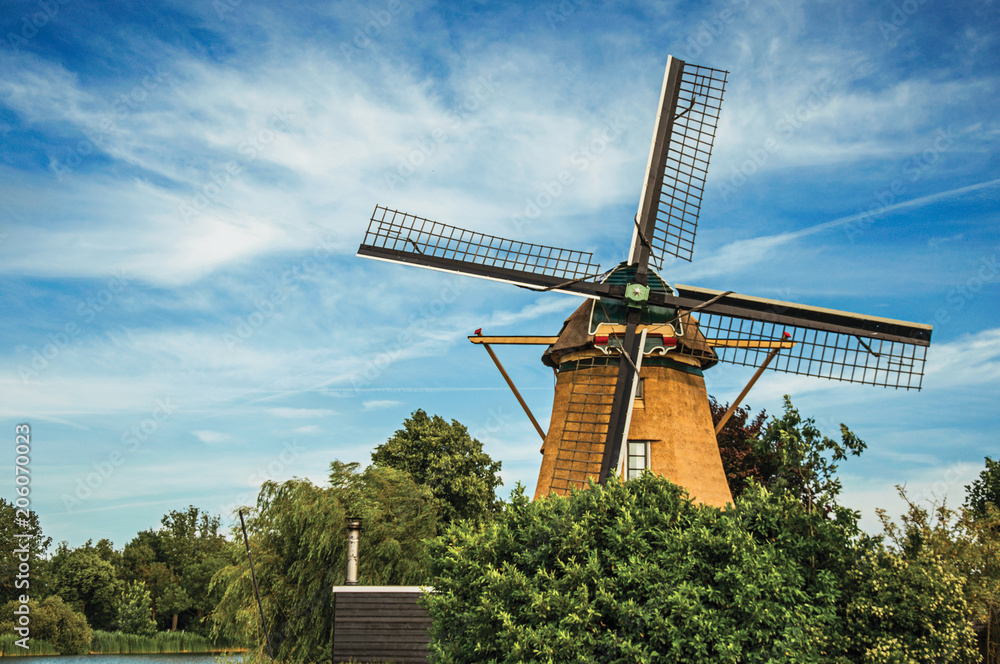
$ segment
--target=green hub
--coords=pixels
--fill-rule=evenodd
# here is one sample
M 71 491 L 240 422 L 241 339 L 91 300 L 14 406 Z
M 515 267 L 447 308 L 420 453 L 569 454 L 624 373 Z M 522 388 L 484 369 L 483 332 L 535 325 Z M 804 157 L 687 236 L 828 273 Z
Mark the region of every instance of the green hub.
M 640 308 L 644 307 L 648 300 L 650 290 L 648 286 L 633 283 L 626 286 L 625 295 L 627 306 L 633 308 Z

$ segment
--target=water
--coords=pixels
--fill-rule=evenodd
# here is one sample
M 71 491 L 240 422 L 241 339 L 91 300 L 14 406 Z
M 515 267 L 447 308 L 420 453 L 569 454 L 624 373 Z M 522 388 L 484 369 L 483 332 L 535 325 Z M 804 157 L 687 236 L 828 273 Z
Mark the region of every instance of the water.
M 71 656 L 60 656 L 56 658 L 45 656 L 21 656 L 14 658 L 5 658 L 12 664 L 215 664 L 215 655 L 209 654 L 196 654 L 181 653 L 177 654 L 102 654 Z M 242 660 L 242 654 L 229 654 L 230 661 L 235 663 Z

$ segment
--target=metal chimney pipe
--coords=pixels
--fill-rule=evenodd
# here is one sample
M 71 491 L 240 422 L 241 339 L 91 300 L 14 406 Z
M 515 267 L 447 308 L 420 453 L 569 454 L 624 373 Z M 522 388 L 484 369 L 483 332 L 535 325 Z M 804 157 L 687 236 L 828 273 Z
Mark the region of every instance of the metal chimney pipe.
M 347 521 L 348 537 L 346 585 L 358 585 L 358 580 L 359 543 L 362 519 L 358 517 L 348 517 Z

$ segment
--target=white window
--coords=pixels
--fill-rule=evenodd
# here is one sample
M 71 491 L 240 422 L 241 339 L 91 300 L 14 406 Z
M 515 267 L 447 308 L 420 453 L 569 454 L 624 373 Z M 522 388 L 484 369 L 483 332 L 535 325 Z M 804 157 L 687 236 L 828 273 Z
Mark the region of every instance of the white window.
M 628 441 L 627 468 L 627 479 L 632 479 L 636 478 L 645 470 L 649 468 L 649 448 L 648 441 Z

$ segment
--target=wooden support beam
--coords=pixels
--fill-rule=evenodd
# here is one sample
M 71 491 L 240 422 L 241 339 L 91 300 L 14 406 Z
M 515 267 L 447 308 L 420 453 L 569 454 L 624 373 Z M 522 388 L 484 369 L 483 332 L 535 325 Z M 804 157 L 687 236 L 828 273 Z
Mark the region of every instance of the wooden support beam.
M 558 336 L 469 336 L 468 338 L 472 343 L 484 345 L 493 344 L 504 345 L 550 345 L 554 343 L 558 340 Z
M 787 341 L 765 340 L 735 339 L 706 339 L 706 343 L 713 347 L 722 348 L 740 348 L 783 349 L 791 348 L 795 346 L 796 342 Z
M 489 344 L 496 345 L 553 345 L 559 338 L 555 336 L 471 336 L 467 338 L 473 343 L 483 345 Z M 738 348 L 785 349 L 794 347 L 797 342 L 772 340 L 734 339 L 706 339 L 706 343 L 713 347 L 724 348 Z M 672 333 L 671 326 L 646 326 L 647 332 L 653 334 L 665 334 L 669 337 Z M 624 326 L 612 325 L 601 325 L 601 332 L 611 335 L 624 333 Z M 619 333 L 619 327 L 623 328 Z
M 735 410 L 739 405 L 772 360 L 783 347 L 779 346 L 773 348 L 745 387 L 736 399 L 731 405 L 715 427 L 715 433 L 717 436 L 730 418 Z M 783 343 L 790 343 L 794 345 L 792 342 L 780 342 Z
M 545 433 L 540 426 L 504 368 L 488 342 L 478 342 L 485 348 L 497 367 L 524 411 L 544 442 L 545 437 Z M 477 330 L 477 335 L 473 337 L 469 337 L 470 340 L 479 339 L 488 339 L 491 337 L 483 337 Z

